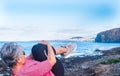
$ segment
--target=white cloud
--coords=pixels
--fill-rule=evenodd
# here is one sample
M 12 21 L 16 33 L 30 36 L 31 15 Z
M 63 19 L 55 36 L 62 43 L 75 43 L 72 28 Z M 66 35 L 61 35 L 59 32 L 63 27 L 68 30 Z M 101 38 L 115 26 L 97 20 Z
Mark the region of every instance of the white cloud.
M 120 27 L 120 8 L 119 10 L 120 5 L 118 1 L 117 3 L 117 0 L 113 1 L 113 0 L 91 0 L 74 0 L 76 1 L 70 0 L 48 0 L 50 1 L 44 0 L 43 1 L 39 0 L 2 0 L 2 2 L 0 2 L 0 33 L 1 35 L 0 40 L 28 40 L 47 39 L 63 39 L 70 38 L 73 36 L 86 36 L 92 34 L 92 35 L 96 34 L 96 33 L 104 30 L 113 28 Z M 94 6 L 98 4 L 98 3 L 103 4 L 101 3 L 106 3 L 111 5 L 116 8 L 114 9 L 117 10 L 114 18 L 113 16 L 112 20 L 104 21 L 95 20 L 90 18 L 88 19 L 87 17 L 88 11 L 87 15 L 82 7 L 77 5 L 78 4 L 87 7 L 92 5 Z M 67 11 L 64 9 L 56 10 L 51 8 L 53 12 L 49 12 L 51 11 L 41 13 L 37 11 L 35 11 L 39 13 L 28 13 L 27 11 L 25 14 L 23 10 L 22 13 L 14 11 L 12 11 L 12 9 L 7 8 L 7 6 L 5 5 L 9 4 L 9 2 L 17 4 L 29 4 L 27 3 L 33 4 L 33 3 L 35 4 L 40 2 L 42 4 L 47 4 L 52 5 L 52 4 L 56 5 L 58 4 L 62 6 L 62 4 L 71 6 L 70 8 L 66 7 Z M 79 9 L 77 8 L 75 10 L 71 9 L 74 4 L 74 7 L 80 7 Z M 89 9 L 90 11 L 90 8 Z

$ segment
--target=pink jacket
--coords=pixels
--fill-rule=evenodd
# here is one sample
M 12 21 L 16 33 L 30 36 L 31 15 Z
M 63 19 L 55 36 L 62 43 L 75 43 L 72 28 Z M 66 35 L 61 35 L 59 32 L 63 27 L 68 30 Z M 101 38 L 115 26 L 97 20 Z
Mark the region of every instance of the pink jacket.
M 40 62 L 38 61 L 32 60 L 32 59 L 28 57 L 27 56 L 26 61 L 24 65 L 19 71 L 16 75 L 13 76 L 55 76 L 51 71 L 52 67 L 48 60 Z

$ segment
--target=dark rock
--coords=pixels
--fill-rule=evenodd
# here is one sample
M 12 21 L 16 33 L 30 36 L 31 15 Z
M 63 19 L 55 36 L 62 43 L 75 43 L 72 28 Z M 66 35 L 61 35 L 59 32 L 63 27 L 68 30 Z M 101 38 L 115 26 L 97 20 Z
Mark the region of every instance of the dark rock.
M 120 28 L 117 28 L 113 29 L 105 31 L 98 33 L 96 39 L 95 37 L 95 42 L 109 42 L 107 43 L 111 42 L 115 42 L 119 43 L 120 41 Z
M 69 39 L 82 39 L 84 37 L 76 36 L 78 37 L 73 37 Z
M 65 70 L 65 76 L 120 76 L 120 62 L 109 64 L 101 64 L 101 62 L 106 61 L 111 59 L 115 59 L 120 58 L 120 47 L 115 47 L 117 48 L 113 48 L 108 50 L 101 50 L 97 49 L 96 51 L 101 52 L 104 54 L 102 55 L 91 56 L 79 57 L 73 57 L 66 59 L 61 59 L 62 62 L 64 66 Z
M 117 48 L 113 48 L 108 50 L 95 50 L 100 52 L 104 55 L 120 55 L 120 47 L 115 47 Z

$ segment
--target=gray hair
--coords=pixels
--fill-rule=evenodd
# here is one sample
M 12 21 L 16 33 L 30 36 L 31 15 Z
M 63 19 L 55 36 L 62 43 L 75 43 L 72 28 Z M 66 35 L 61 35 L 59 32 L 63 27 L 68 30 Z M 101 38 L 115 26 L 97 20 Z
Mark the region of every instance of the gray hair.
M 20 50 L 22 50 L 20 46 L 18 45 L 16 44 L 18 43 L 12 42 L 7 42 L 9 43 L 6 43 L 2 46 L 1 50 L 0 54 L 1 52 L 1 58 L 8 66 L 9 67 L 14 67 L 12 66 L 16 65 L 16 59 L 18 59 L 21 55 Z

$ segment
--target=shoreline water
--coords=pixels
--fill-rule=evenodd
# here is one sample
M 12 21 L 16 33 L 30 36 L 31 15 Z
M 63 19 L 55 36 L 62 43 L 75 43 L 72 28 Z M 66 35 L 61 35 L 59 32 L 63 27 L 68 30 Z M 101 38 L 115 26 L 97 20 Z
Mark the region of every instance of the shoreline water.
M 70 42 L 70 43 L 74 43 L 77 44 L 77 49 L 70 55 L 73 56 L 83 56 L 81 57 L 85 56 L 88 56 L 101 55 L 101 53 L 94 51 L 97 50 L 107 50 L 111 48 L 114 48 L 120 46 L 120 43 L 97 43 L 93 41 L 81 41 L 71 40 L 73 41 L 69 40 L 49 40 L 49 41 L 51 44 L 52 45 L 56 47 L 58 47 L 62 45 L 64 45 Z M 27 56 L 31 53 L 31 49 L 33 45 L 39 42 L 40 41 L 37 40 L 33 41 L 18 41 L 17 43 L 23 47 L 23 49 L 25 52 Z M 1 42 L 0 43 L 0 47 L 6 42 L 3 41 Z

